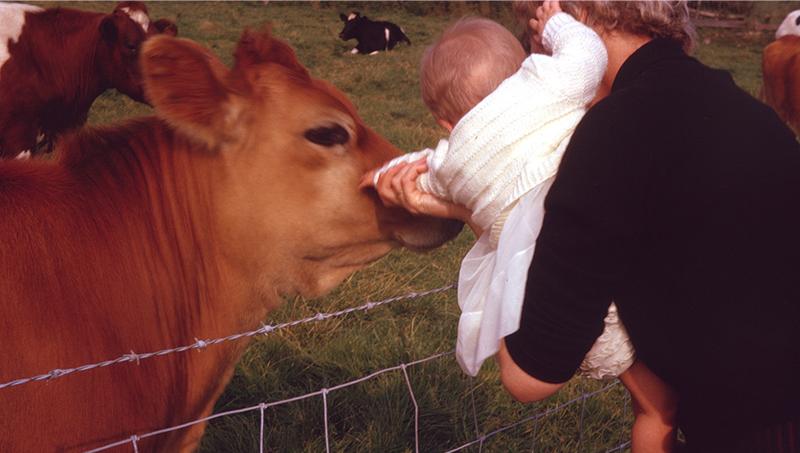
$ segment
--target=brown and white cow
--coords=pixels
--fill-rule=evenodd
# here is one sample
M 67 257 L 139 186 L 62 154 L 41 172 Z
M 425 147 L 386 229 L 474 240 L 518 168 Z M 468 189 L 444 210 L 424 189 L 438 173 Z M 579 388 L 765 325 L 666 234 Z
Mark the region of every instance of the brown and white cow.
M 435 247 L 456 235 L 461 224 L 418 216 L 384 207 L 372 192 L 357 189 L 362 174 L 398 154 L 398 150 L 364 124 L 349 101 L 328 83 L 311 78 L 287 45 L 264 32 L 245 32 L 236 49 L 234 66 L 231 70 L 205 49 L 189 40 L 160 36 L 145 42 L 141 60 L 146 91 L 158 114 L 114 126 L 82 130 L 59 141 L 57 159 L 7 160 L 0 164 L 0 382 L 123 355 L 194 343 L 196 338 L 215 338 L 258 327 L 268 311 L 280 303 L 280 295 L 321 296 L 355 271 L 400 245 L 418 249 Z M 246 340 L 71 375 L 0 390 L 0 452 L 76 451 L 207 416 L 229 379 Z M 140 451 L 178 452 L 195 449 L 204 426 L 140 441 Z
M 0 3 L 0 158 L 16 157 L 20 152 L 50 147 L 58 135 L 85 123 L 89 109 L 96 98 L 106 90 L 114 88 L 140 102 L 144 102 L 140 73 L 137 60 L 141 44 L 148 35 L 161 32 L 173 35 L 178 31 L 173 22 L 163 19 L 151 24 L 145 5 L 140 2 L 121 2 L 110 15 L 64 8 L 43 9 L 28 5 L 12 3 Z
M 785 35 L 769 44 L 764 50 L 762 57 L 762 69 L 763 81 L 762 94 L 763 100 L 775 110 L 780 117 L 794 130 L 796 134 L 800 134 L 800 35 Z

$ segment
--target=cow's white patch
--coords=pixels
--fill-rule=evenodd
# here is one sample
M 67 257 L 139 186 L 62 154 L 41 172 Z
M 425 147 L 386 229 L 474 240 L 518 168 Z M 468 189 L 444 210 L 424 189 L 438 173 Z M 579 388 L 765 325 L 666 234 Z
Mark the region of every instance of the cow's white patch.
M 133 10 L 128 7 L 124 7 L 120 9 L 127 14 L 132 20 L 140 25 L 145 33 L 147 33 L 150 24 L 150 20 L 148 15 L 144 11 L 138 10 Z
M 24 151 L 23 151 L 16 156 L 15 159 L 20 160 L 29 160 L 31 157 L 31 152 L 30 150 L 26 150 Z
M 785 18 L 776 31 L 775 38 L 778 39 L 784 36 L 789 35 L 800 35 L 800 27 L 797 22 L 798 22 L 798 17 L 800 17 L 800 10 L 796 10 L 789 13 Z
M 388 49 L 390 33 L 389 29 L 385 27 L 384 32 L 385 30 L 385 35 L 386 45 Z
M 380 52 L 376 50 L 376 51 L 371 52 L 369 55 L 375 55 L 379 53 Z
M 355 13 L 350 13 L 347 19 L 348 21 L 353 20 L 357 17 Z
M 0 2 L 0 69 L 3 65 L 10 57 L 9 48 L 10 44 L 18 41 L 25 23 L 25 13 L 30 12 L 40 12 L 44 9 L 35 6 L 13 3 L 4 3 Z
M 353 48 L 350 52 L 352 54 L 357 54 L 359 52 L 357 48 Z

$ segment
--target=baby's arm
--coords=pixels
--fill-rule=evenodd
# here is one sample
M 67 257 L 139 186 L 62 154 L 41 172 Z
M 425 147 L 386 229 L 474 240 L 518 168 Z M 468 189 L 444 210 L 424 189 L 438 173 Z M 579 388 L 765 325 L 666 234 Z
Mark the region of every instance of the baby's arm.
M 400 164 L 408 164 L 423 159 L 423 158 L 427 160 L 434 150 L 427 148 L 422 150 L 405 154 L 397 157 L 388 162 L 378 169 L 372 172 L 372 185 L 377 187 L 380 177 L 383 175 L 390 169 Z
M 374 187 L 385 206 L 400 206 L 413 214 L 455 219 L 460 220 L 469 226 L 478 237 L 483 232 L 472 220 L 472 213 L 468 208 L 454 203 L 447 197 L 444 187 L 436 178 L 434 170 L 440 166 L 449 146 L 448 140 L 441 139 L 435 150 L 426 149 L 400 156 L 390 161 L 380 168 L 367 173 L 362 179 L 360 187 Z
M 608 58 L 606 48 L 597 33 L 568 14 L 561 12 L 557 2 L 546 1 L 537 11 L 537 19 L 531 19 L 531 26 L 541 32 L 543 47 L 553 53 L 550 58 L 539 55 L 532 55 L 522 66 L 536 73 L 564 96 L 587 103 L 593 99 L 606 70 Z
M 423 150 L 406 154 L 398 157 L 390 161 L 379 169 L 375 171 L 372 177 L 372 185 L 377 187 L 379 179 L 390 169 L 400 164 L 408 164 L 420 160 L 425 159 L 428 170 L 420 175 L 416 182 L 418 188 L 423 192 L 430 194 L 447 201 L 453 201 L 446 189 L 446 184 L 438 179 L 438 169 L 440 168 L 449 148 L 449 144 L 447 140 L 441 139 L 434 150 L 427 148 Z

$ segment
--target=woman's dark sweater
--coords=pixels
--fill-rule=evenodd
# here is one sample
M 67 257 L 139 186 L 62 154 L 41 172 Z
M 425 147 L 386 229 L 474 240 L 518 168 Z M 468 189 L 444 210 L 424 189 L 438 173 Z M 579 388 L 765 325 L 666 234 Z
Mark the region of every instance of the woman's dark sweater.
M 613 299 L 636 349 L 636 356 L 676 389 L 679 395 L 679 422 L 690 445 L 722 451 L 737 442 L 738 434 L 800 416 L 800 146 L 772 110 L 737 87 L 727 72 L 712 69 L 687 56 L 675 42 L 655 39 L 636 51 L 621 67 L 609 96 L 590 109 L 576 129 L 546 201 L 544 223 L 529 272 L 520 330 L 505 339 L 513 360 L 532 376 L 551 383 L 568 381 L 603 328 L 603 319 Z

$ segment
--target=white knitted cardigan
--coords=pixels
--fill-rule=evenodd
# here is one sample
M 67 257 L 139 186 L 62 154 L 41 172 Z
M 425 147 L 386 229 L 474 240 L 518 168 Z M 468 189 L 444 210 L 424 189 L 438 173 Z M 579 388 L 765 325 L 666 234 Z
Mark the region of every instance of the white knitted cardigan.
M 427 156 L 429 171 L 416 179 L 419 189 L 470 208 L 474 222 L 484 230 L 488 230 L 503 211 L 531 189 L 555 173 L 567 141 L 584 113 L 588 104 L 594 97 L 607 65 L 606 49 L 596 33 L 566 13 L 558 13 L 547 22 L 543 35 L 543 45 L 552 55 L 532 54 L 524 61 L 520 70 L 500 84 L 498 88 L 469 111 L 454 127 L 449 142 L 442 140 L 435 150 L 426 150 L 401 157 L 387 164 L 375 177 L 376 182 L 382 172 L 401 161 L 405 162 Z

